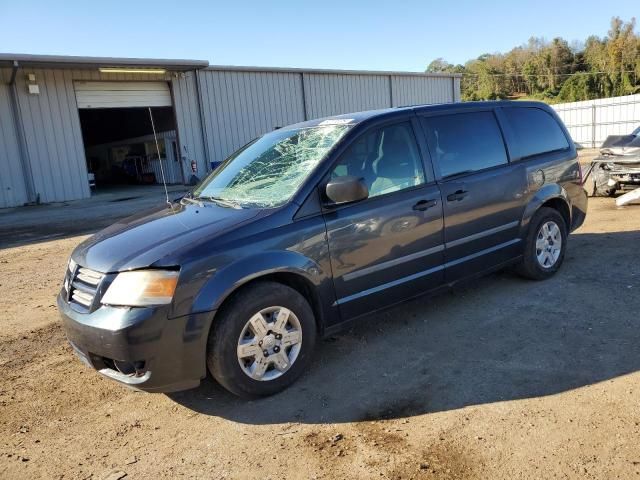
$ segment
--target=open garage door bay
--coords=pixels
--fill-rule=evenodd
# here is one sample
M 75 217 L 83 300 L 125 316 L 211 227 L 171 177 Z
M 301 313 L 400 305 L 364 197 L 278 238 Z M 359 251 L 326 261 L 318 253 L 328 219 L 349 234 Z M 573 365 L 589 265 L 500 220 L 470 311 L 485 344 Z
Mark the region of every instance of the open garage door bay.
M 74 81 L 74 87 L 78 107 L 88 172 L 92 183 L 98 189 L 131 185 L 151 185 L 161 183 L 164 178 L 167 183 L 184 183 L 181 159 L 178 154 L 177 135 L 171 91 L 168 83 L 164 81 Z M 158 142 L 156 146 L 150 114 L 153 116 Z

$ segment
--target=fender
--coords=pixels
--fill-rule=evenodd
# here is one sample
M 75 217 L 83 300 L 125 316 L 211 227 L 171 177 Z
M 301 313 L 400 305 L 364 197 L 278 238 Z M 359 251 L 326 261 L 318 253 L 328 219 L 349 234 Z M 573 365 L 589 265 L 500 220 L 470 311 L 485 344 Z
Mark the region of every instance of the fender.
M 327 287 L 331 280 L 317 263 L 301 254 L 293 251 L 268 251 L 249 256 L 228 265 L 213 274 L 203 286 L 195 297 L 192 308 L 192 313 L 216 310 L 231 293 L 241 286 L 254 279 L 275 273 L 292 273 L 302 276 L 317 288 Z
M 190 312 L 185 314 L 187 318 L 186 323 L 184 337 L 192 342 L 195 347 L 190 350 L 193 357 L 193 371 L 201 378 L 206 377 L 206 343 L 211 326 L 214 320 L 215 312 L 229 295 L 238 288 L 252 280 L 269 274 L 286 272 L 300 275 L 310 282 L 315 288 L 330 289 L 319 295 L 334 295 L 331 278 L 327 276 L 317 263 L 301 254 L 293 251 L 267 251 L 245 257 L 214 272 L 206 281 L 194 297 Z M 322 315 L 326 315 L 326 305 L 320 305 Z M 186 318 L 183 316 L 175 318 Z
M 571 200 L 565 188 L 558 184 L 554 183 L 544 185 L 534 193 L 527 205 L 526 205 L 520 226 L 520 237 L 525 238 L 529 228 L 530 221 L 533 216 L 542 205 L 550 200 L 559 199 L 565 203 L 571 217 Z M 571 228 L 570 222 L 567 228 Z

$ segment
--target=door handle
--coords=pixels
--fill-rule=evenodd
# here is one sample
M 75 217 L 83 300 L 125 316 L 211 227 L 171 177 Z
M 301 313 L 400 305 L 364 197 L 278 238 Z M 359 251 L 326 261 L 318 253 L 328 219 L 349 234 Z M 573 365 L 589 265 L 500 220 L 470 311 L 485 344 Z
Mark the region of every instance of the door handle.
M 463 190 L 459 190 L 454 193 L 447 196 L 447 200 L 450 201 L 459 201 L 463 200 L 467 195 L 468 197 L 468 192 Z
M 427 200 L 421 200 L 416 203 L 412 208 L 417 211 L 424 211 L 437 205 L 437 203 L 438 203 L 436 199 L 431 199 Z

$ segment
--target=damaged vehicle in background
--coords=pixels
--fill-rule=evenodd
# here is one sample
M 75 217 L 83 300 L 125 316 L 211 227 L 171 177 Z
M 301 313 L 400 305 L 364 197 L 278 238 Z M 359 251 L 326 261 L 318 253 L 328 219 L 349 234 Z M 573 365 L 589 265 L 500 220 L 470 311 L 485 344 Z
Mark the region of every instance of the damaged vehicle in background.
M 600 149 L 600 153 L 605 156 L 614 155 L 612 156 L 631 155 L 640 155 L 640 127 L 638 127 L 630 135 L 611 135 L 606 138 Z
M 629 135 L 614 135 L 607 137 L 600 150 L 601 155 L 593 160 L 589 170 L 591 177 L 588 189 L 590 196 L 614 196 L 619 190 L 633 190 L 640 187 L 640 126 Z

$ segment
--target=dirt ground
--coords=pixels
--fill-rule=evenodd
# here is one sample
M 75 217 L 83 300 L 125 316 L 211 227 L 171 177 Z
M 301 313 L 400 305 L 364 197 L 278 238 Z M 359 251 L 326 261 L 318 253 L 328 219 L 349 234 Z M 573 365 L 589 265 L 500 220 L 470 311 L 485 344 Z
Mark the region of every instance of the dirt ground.
M 174 478 L 386 478 L 390 479 L 519 478 L 640 478 L 640 335 L 638 308 L 640 304 L 640 205 L 616 209 L 612 199 L 591 199 L 586 224 L 571 237 L 566 262 L 557 276 L 543 283 L 522 280 L 509 273 L 498 273 L 476 284 L 435 298 L 416 300 L 381 314 L 319 344 L 311 370 L 288 391 L 267 399 L 249 402 L 232 397 L 208 379 L 199 389 L 170 395 L 135 393 L 99 376 L 74 358 L 59 325 L 54 301 L 70 250 L 85 237 L 59 239 L 0 249 L 0 478 Z

